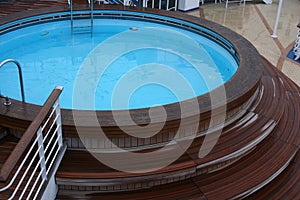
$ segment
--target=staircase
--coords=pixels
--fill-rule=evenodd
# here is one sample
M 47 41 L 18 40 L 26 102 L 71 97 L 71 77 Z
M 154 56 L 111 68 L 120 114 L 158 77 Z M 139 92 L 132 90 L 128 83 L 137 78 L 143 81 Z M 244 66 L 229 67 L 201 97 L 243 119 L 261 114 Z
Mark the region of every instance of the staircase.
M 43 197 L 45 199 L 53 199 L 57 191 L 57 187 L 54 181 L 54 174 L 66 147 L 63 143 L 62 138 L 61 119 L 59 102 L 58 98 L 62 90 L 62 87 L 56 87 L 51 94 L 44 105 L 40 110 L 38 114 L 22 136 L 19 138 L 11 134 L 4 128 L 0 127 L 0 133 L 1 137 L 0 142 L 0 199 L 39 199 Z
M 299 187 L 300 179 L 300 156 L 298 152 L 300 143 L 300 105 L 299 101 L 300 89 L 283 74 L 272 66 L 267 60 L 263 59 L 264 71 L 256 97 L 245 106 L 240 113 L 227 122 L 217 143 L 211 152 L 204 158 L 198 158 L 199 148 L 203 145 L 204 136 L 198 136 L 186 152 L 173 163 L 166 167 L 156 171 L 136 174 L 118 171 L 101 163 L 83 148 L 79 149 L 68 149 L 56 174 L 56 178 L 59 188 L 57 199 L 171 199 L 239 199 L 243 198 L 256 199 L 277 199 L 281 197 L 287 199 L 300 199 Z M 132 151 L 141 152 L 155 151 L 159 146 L 145 144 L 142 149 L 131 148 Z M 160 158 L 149 160 L 149 162 L 159 162 L 159 159 L 164 159 L 163 153 Z M 147 163 L 136 163 L 147 168 Z M 121 157 L 120 163 L 124 162 Z

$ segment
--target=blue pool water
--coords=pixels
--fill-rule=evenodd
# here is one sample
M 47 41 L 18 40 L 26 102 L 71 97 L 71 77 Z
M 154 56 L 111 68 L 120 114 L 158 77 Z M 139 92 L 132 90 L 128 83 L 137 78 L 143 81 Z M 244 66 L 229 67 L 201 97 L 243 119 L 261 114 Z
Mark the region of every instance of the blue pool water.
M 237 63 L 230 53 L 219 45 L 205 37 L 176 27 L 144 21 L 100 19 L 94 21 L 93 33 L 72 33 L 69 21 L 55 21 L 30 26 L 9 32 L 0 36 L 0 61 L 10 58 L 17 60 L 21 65 L 23 72 L 26 102 L 42 105 L 55 86 L 64 86 L 60 100 L 62 108 L 94 110 L 109 110 L 142 108 L 173 103 L 201 95 L 222 85 L 232 77 L 238 68 Z M 0 90 L 2 94 L 14 99 L 21 99 L 17 69 L 13 64 L 9 64 L 0 69 Z M 83 102 L 91 99 L 94 101 L 92 108 Z M 83 103 L 81 105 L 73 103 L 74 99 Z M 80 22 L 88 24 L 87 20 Z M 138 30 L 129 29 L 133 27 Z

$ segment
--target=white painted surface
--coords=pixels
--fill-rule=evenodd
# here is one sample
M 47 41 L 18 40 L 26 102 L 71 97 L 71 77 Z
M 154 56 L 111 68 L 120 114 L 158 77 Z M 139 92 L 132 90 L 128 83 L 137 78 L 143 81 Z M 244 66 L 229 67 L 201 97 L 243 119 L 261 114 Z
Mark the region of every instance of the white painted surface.
M 55 181 L 55 175 L 58 168 L 65 153 L 67 146 L 66 144 L 62 146 L 61 151 L 57 157 L 56 160 L 55 165 L 53 167 L 52 174 L 50 176 L 48 183 L 44 192 L 41 198 L 41 200 L 54 200 L 56 197 L 58 190 L 58 186 Z
M 194 9 L 199 7 L 199 0 L 178 0 L 178 9 L 184 11 L 186 11 Z

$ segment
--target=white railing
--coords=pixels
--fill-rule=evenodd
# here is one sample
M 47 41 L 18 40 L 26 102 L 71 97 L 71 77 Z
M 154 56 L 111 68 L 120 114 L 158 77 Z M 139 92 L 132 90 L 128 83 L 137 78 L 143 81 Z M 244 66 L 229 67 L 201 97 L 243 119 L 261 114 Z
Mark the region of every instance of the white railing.
M 96 0 L 97 2 L 105 4 L 122 4 L 126 6 L 137 6 L 141 5 L 143 7 L 148 8 L 146 7 L 152 8 L 170 10 L 177 10 L 177 4 L 178 4 L 177 0 Z M 140 4 L 139 1 L 142 1 Z
M 169 11 L 170 10 L 177 10 L 177 4 L 178 4 L 177 0 L 172 0 L 174 1 L 170 0 L 144 0 L 143 3 L 143 7 L 148 7 L 160 9 L 164 9 Z M 150 6 L 147 5 L 151 4 L 150 5 Z
M 295 56 L 294 60 L 296 60 L 300 59 L 300 28 L 299 26 L 296 42 L 295 40 L 295 44 L 293 48 L 294 56 Z
M 62 149 L 63 145 L 61 117 L 59 100 L 59 96 L 62 91 L 62 87 L 56 87 L 53 91 L 40 111 L 34 120 L 28 128 L 20 140 L 8 159 L 4 164 L 10 169 L 6 170 L 2 168 L 2 173 L 11 173 L 14 167 L 18 166 L 11 179 L 5 181 L 9 183 L 4 187 L 0 189 L 0 197 L 2 192 L 7 192 L 13 190 L 9 195 L 9 199 L 13 199 L 16 197 L 19 199 L 35 199 L 37 198 L 49 177 L 49 174 L 52 169 L 58 155 Z M 19 165 L 11 160 L 16 160 L 15 157 L 19 157 L 21 162 Z M 25 155 L 22 157 L 23 151 Z

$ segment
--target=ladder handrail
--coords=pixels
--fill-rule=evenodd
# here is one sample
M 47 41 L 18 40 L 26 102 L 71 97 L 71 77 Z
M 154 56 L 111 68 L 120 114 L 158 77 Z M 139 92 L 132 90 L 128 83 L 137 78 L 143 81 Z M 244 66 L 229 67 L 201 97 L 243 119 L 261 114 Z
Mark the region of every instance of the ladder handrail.
M 94 12 L 94 3 L 93 5 L 94 1 L 92 0 L 87 0 L 88 3 L 90 8 L 91 25 L 91 29 L 93 28 Z M 73 21 L 74 21 L 73 12 L 73 2 L 72 0 L 68 0 L 68 2 L 70 13 L 71 27 L 73 31 L 74 26 Z
M 13 59 L 7 59 L 3 61 L 0 64 L 0 68 L 4 65 L 10 62 L 15 63 L 18 69 L 19 77 L 21 92 L 22 98 L 22 102 L 25 102 L 24 88 L 23 81 L 22 71 L 21 66 L 19 62 Z
M 69 7 L 70 11 L 70 15 L 71 25 L 72 30 L 73 28 L 73 5 L 72 0 L 68 0 Z
M 94 0 L 88 0 L 90 8 L 91 14 L 90 12 L 91 18 L 91 29 L 93 29 L 94 19 Z

